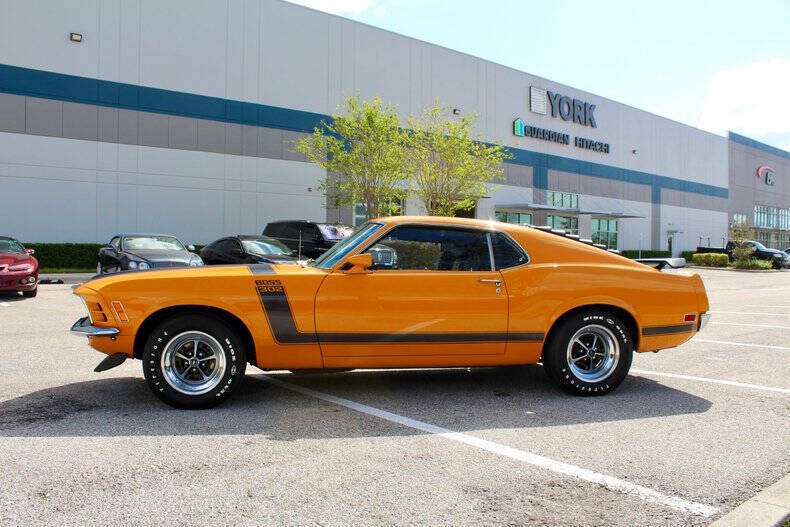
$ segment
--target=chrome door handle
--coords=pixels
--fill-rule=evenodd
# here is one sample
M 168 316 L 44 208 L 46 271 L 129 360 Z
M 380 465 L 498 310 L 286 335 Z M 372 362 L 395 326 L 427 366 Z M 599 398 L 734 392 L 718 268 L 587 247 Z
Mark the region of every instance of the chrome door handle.
M 479 279 L 479 282 L 486 283 L 493 283 L 497 285 L 499 285 L 501 284 L 501 280 L 499 279 Z

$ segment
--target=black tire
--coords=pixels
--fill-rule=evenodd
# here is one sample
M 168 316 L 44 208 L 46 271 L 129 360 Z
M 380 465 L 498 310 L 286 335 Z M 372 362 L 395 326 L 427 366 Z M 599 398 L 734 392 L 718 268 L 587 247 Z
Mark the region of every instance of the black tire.
M 143 353 L 143 372 L 149 386 L 156 396 L 166 403 L 176 408 L 189 409 L 209 408 L 221 403 L 242 382 L 246 368 L 246 350 L 243 341 L 235 330 L 218 318 L 212 316 L 195 315 L 176 315 L 161 322 L 148 336 Z M 200 369 L 184 367 L 183 373 L 179 374 L 180 364 L 189 364 L 175 355 L 175 351 L 181 350 L 188 356 L 191 351 L 190 343 L 197 336 L 200 340 L 197 354 L 192 353 L 192 358 L 198 359 L 201 355 L 215 357 L 201 360 L 206 362 L 199 365 Z M 185 389 L 192 390 L 190 377 L 195 378 L 199 375 L 205 375 L 207 370 L 212 380 L 205 382 L 202 388 L 197 384 L 193 393 L 185 393 Z
M 33 298 L 37 296 L 38 289 L 36 285 L 36 288 L 31 291 L 24 291 L 22 292 L 24 297 L 29 298 Z
M 633 342 L 629 329 L 620 318 L 606 311 L 594 309 L 572 315 L 562 321 L 544 347 L 543 356 L 543 364 L 547 375 L 565 391 L 580 395 L 602 395 L 613 390 L 624 380 L 630 369 L 633 357 Z M 591 338 L 600 336 L 601 344 Z

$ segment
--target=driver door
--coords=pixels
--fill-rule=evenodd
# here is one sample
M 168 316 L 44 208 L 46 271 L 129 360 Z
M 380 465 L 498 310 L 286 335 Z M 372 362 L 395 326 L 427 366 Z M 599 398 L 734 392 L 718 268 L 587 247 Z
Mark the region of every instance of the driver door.
M 353 274 L 336 271 L 325 277 L 316 297 L 316 328 L 324 357 L 360 357 L 484 355 L 505 353 L 507 334 L 508 298 L 499 272 L 492 270 L 488 236 L 485 231 L 444 226 L 404 225 L 393 229 L 364 251 L 372 254 L 374 265 L 368 273 Z

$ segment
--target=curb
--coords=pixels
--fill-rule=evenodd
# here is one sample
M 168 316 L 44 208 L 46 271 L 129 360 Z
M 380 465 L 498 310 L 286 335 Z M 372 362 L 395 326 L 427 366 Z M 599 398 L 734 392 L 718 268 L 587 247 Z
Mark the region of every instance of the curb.
M 699 269 L 710 270 L 727 271 L 734 272 L 759 273 L 778 273 L 783 271 L 779 269 L 754 270 L 748 269 L 738 269 L 728 268 L 714 267 L 704 266 L 690 265 L 686 265 L 685 268 Z
M 760 492 L 747 501 L 712 523 L 710 527 L 740 527 L 763 526 L 770 527 L 781 526 L 790 516 L 790 473 L 776 483 Z

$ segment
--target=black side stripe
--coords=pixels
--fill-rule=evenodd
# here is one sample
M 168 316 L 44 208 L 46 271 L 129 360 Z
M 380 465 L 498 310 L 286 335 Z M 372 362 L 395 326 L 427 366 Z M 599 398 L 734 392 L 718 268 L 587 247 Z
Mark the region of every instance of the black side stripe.
M 672 334 L 689 332 L 693 332 L 695 328 L 695 324 L 684 324 L 680 325 L 662 326 L 644 327 L 642 330 L 642 336 L 650 336 Z
M 247 265 L 252 274 L 254 275 L 275 274 L 274 270 L 271 264 L 265 263 L 260 263 L 256 264 Z
M 396 333 L 362 332 L 352 333 L 326 332 L 318 334 L 298 331 L 284 288 L 279 280 L 257 280 L 256 284 L 262 306 L 276 341 L 281 344 L 301 344 L 321 342 L 332 343 L 432 343 L 499 342 L 515 341 L 526 342 L 543 342 L 544 333 L 529 333 L 485 332 L 417 333 Z

